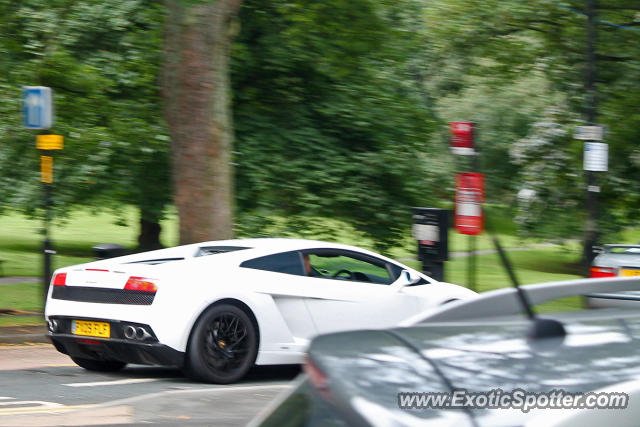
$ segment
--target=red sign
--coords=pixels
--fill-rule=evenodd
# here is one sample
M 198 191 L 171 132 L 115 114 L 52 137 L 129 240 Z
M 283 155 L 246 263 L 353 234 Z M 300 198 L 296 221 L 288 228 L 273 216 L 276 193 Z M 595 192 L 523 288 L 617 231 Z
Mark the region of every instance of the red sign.
M 454 225 L 460 234 L 477 235 L 483 233 L 484 221 L 482 207 L 485 198 L 484 191 L 484 175 L 477 173 L 456 173 L 456 180 L 455 209 L 455 221 Z
M 460 148 L 473 149 L 474 145 L 473 122 L 450 122 L 451 140 L 451 147 L 456 148 Z

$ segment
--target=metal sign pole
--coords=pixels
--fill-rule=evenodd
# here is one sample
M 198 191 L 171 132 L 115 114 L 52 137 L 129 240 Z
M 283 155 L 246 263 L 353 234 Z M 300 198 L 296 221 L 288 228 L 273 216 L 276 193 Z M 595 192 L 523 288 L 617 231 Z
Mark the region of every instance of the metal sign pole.
M 49 286 L 51 278 L 51 256 L 54 252 L 51 243 L 49 235 L 49 227 L 51 214 L 50 210 L 51 204 L 51 190 L 52 183 L 45 180 L 43 172 L 43 179 L 44 207 L 45 213 L 43 227 L 44 225 L 43 233 L 44 237 L 43 246 L 43 253 L 44 257 L 43 264 L 43 280 L 42 278 L 43 286 L 44 298 L 45 302 L 49 290 Z M 48 151 L 42 150 L 43 157 L 47 157 Z
M 469 272 L 470 270 L 469 279 L 469 289 L 477 292 L 476 285 L 476 241 L 477 235 L 470 235 L 470 244 L 469 248 L 470 252 L 469 263 Z M 472 157 L 472 172 L 478 173 L 478 159 L 477 154 Z
M 43 275 L 42 280 L 44 297 L 46 302 L 51 275 L 51 254 L 56 253 L 52 249 L 49 237 L 49 226 L 51 215 L 50 209 L 51 205 L 51 186 L 53 182 L 53 158 L 49 150 L 62 149 L 63 137 L 59 135 L 36 135 L 36 146 L 41 152 L 41 181 L 43 185 L 44 220 L 43 225 Z M 23 91 L 23 126 L 28 129 L 39 130 L 51 129 L 54 121 L 52 100 L 53 96 L 51 88 L 43 86 L 24 86 Z
M 589 125 L 595 125 L 597 110 L 596 67 L 596 40 L 597 36 L 596 13 L 596 8 L 597 0 L 586 0 L 587 28 L 586 27 L 587 37 L 586 62 L 587 62 L 586 89 L 587 104 L 586 109 L 586 119 Z M 590 170 L 587 173 L 587 212 L 588 216 L 585 229 L 585 242 L 583 258 L 585 263 L 585 269 L 587 272 L 595 256 L 593 249 L 597 244 L 598 238 L 598 226 L 597 222 L 598 202 L 597 192 L 599 191 L 596 174 Z
M 52 260 L 51 256 L 56 253 L 52 245 L 50 238 L 50 230 L 53 184 L 53 162 L 54 160 L 52 150 L 58 150 L 63 148 L 63 137 L 59 135 L 38 135 L 36 138 L 36 145 L 41 154 L 41 180 L 43 187 L 44 205 L 43 238 L 43 276 L 42 280 L 45 301 L 48 293 L 52 274 Z
M 450 122 L 451 140 L 451 149 L 453 154 L 471 156 L 470 167 L 473 173 L 456 173 L 455 226 L 459 233 L 469 235 L 468 243 L 467 278 L 467 288 L 476 291 L 476 235 L 482 233 L 484 220 L 482 210 L 482 205 L 484 197 L 484 177 L 478 173 L 478 153 L 474 147 L 474 139 L 477 133 L 475 122 Z
M 467 273 L 467 278 L 468 288 L 476 292 L 476 280 L 475 276 L 476 266 L 475 252 L 476 248 L 476 235 L 469 235 L 468 246 L 469 253 L 468 262 Z

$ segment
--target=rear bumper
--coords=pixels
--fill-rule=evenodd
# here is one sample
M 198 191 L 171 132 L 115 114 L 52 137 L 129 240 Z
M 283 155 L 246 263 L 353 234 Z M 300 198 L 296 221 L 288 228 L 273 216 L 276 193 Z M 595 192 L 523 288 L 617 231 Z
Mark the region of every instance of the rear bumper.
M 85 320 L 109 323 L 110 334 L 108 338 L 72 334 L 72 323 L 76 318 L 64 316 L 53 316 L 48 318 L 50 323 L 47 337 L 57 350 L 72 357 L 100 360 L 115 360 L 127 363 L 153 365 L 161 365 L 183 367 L 185 353 L 163 344 L 159 343 L 151 327 L 145 324 L 105 319 L 97 319 L 79 318 Z M 143 337 L 127 337 L 124 331 L 126 327 L 144 329 L 145 333 Z M 51 326 L 51 321 L 55 321 L 55 327 Z
M 73 357 L 102 360 L 115 360 L 127 363 L 151 365 L 161 365 L 183 367 L 184 361 L 184 353 L 162 344 L 156 343 L 151 344 L 143 343 L 135 343 L 118 339 L 83 338 L 73 335 L 47 333 L 47 337 L 58 351 Z

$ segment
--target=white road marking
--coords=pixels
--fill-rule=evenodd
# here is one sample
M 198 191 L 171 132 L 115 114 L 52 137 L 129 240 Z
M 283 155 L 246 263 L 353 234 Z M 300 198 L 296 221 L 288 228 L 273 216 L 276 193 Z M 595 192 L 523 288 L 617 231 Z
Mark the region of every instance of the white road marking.
M 120 385 L 142 383 L 151 382 L 161 380 L 158 378 L 142 378 L 138 379 L 126 379 L 110 381 L 95 382 L 79 383 L 74 383 L 62 384 L 63 386 L 76 387 L 92 387 L 105 386 Z
M 16 398 L 10 397 L 6 397 L 0 396 L 0 400 L 11 400 Z
M 0 406 L 5 406 L 12 405 L 16 406 L 21 405 L 28 405 L 32 406 L 52 408 L 62 406 L 61 404 L 56 403 L 52 402 L 40 401 L 18 401 L 14 400 L 10 402 L 2 402 L 1 401 Z
M 58 403 L 43 401 L 21 401 L 13 400 L 9 402 L 0 402 L 0 416 L 42 412 L 57 412 L 66 408 L 64 405 Z

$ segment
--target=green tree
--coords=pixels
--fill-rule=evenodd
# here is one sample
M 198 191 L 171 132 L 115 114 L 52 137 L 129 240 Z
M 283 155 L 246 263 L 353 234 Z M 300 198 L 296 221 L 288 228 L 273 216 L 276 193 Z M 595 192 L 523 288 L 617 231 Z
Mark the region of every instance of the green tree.
M 509 158 L 507 148 L 518 141 L 517 146 L 539 140 L 554 141 L 556 153 L 572 153 L 561 167 L 582 178 L 581 144 L 571 138 L 573 127 L 582 123 L 589 96 L 584 87 L 587 64 L 585 57 L 586 39 L 584 1 L 564 1 L 538 0 L 527 2 L 511 1 L 439 0 L 426 2 L 424 16 L 428 34 L 436 41 L 437 57 L 452 56 L 446 63 L 455 65 L 455 73 L 444 67 L 439 80 L 457 75 L 459 84 L 448 87 L 452 94 L 468 95 L 472 89 L 484 91 L 492 87 L 502 98 L 518 82 L 534 81 L 529 76 L 538 75 L 544 77 L 541 82 L 531 86 L 528 92 L 532 97 L 540 97 L 540 102 L 513 103 L 513 109 L 522 111 L 527 104 L 535 107 L 522 123 L 521 132 L 483 142 L 483 156 L 490 153 L 483 166 L 485 171 L 508 177 L 507 171 L 517 178 L 494 183 L 513 190 L 531 185 L 531 171 L 540 166 L 540 157 Z M 628 92 L 638 84 L 638 36 L 637 6 L 615 0 L 597 1 L 597 28 L 596 61 L 598 122 L 607 125 L 610 131 L 606 140 L 610 145 L 610 171 L 601 177 L 599 229 L 607 233 L 638 220 L 638 215 L 633 206 L 639 194 L 634 180 L 638 177 L 637 163 L 634 159 L 635 145 L 633 141 L 638 126 L 636 113 L 637 100 Z M 562 175 L 557 173 L 558 162 L 551 161 L 554 167 L 542 168 L 537 181 L 548 181 L 549 191 L 537 191 L 541 205 L 549 206 L 563 193 L 563 212 L 575 218 L 584 218 L 586 182 L 574 179 L 560 179 Z M 557 237 L 576 236 L 577 228 L 563 226 L 567 215 L 550 215 L 547 209 L 534 209 L 526 214 L 527 232 L 549 235 L 552 229 Z M 556 127 L 566 134 L 560 138 L 541 134 L 540 123 L 549 123 L 544 111 L 560 105 L 564 117 L 555 119 Z M 482 129 L 493 128 L 506 117 L 501 115 L 480 123 Z M 511 98 L 515 101 L 521 94 L 515 93 Z
M 240 15 L 242 29 L 233 51 L 234 118 L 236 126 L 237 201 L 242 218 L 251 218 L 258 233 L 266 213 L 277 212 L 291 219 L 291 227 L 305 227 L 299 216 L 318 215 L 344 219 L 375 238 L 382 249 L 406 232 L 411 219 L 410 206 L 434 203 L 442 193 L 439 181 L 449 164 L 441 161 L 442 145 L 426 145 L 426 138 L 432 130 L 433 118 L 419 91 L 412 72 L 412 61 L 420 41 L 408 30 L 415 14 L 410 2 L 399 2 L 391 6 L 368 0 L 315 2 L 303 0 L 293 2 L 275 0 L 268 2 L 246 1 Z
M 184 244 L 207 240 L 230 238 L 233 232 L 233 186 L 231 158 L 233 131 L 230 108 L 229 51 L 233 36 L 233 22 L 241 1 L 235 0 L 201 1 L 167 0 L 168 14 L 163 72 L 163 93 L 165 101 L 165 112 L 172 139 L 172 152 L 173 180 L 175 195 L 174 199 L 180 219 L 180 242 Z
M 169 200 L 166 132 L 159 113 L 160 107 L 157 86 L 158 65 L 161 57 L 161 32 L 163 28 L 163 9 L 156 1 L 140 0 L 103 2 L 94 0 L 65 0 L 49 1 L 33 0 L 17 2 L 0 1 L 0 51 L 4 58 L 0 75 L 0 92 L 2 115 L 0 121 L 3 143 L 0 147 L 0 198 L 5 206 L 19 207 L 30 213 L 37 213 L 41 198 L 38 175 L 38 154 L 35 148 L 34 133 L 21 129 L 20 106 L 22 85 L 40 85 L 53 87 L 57 121 L 51 132 L 65 136 L 65 149 L 55 154 L 55 173 L 54 210 L 61 216 L 72 207 L 81 204 L 113 208 L 117 213 L 125 203 L 137 206 L 140 211 L 141 230 L 139 242 L 142 250 L 159 246 L 159 221 Z

